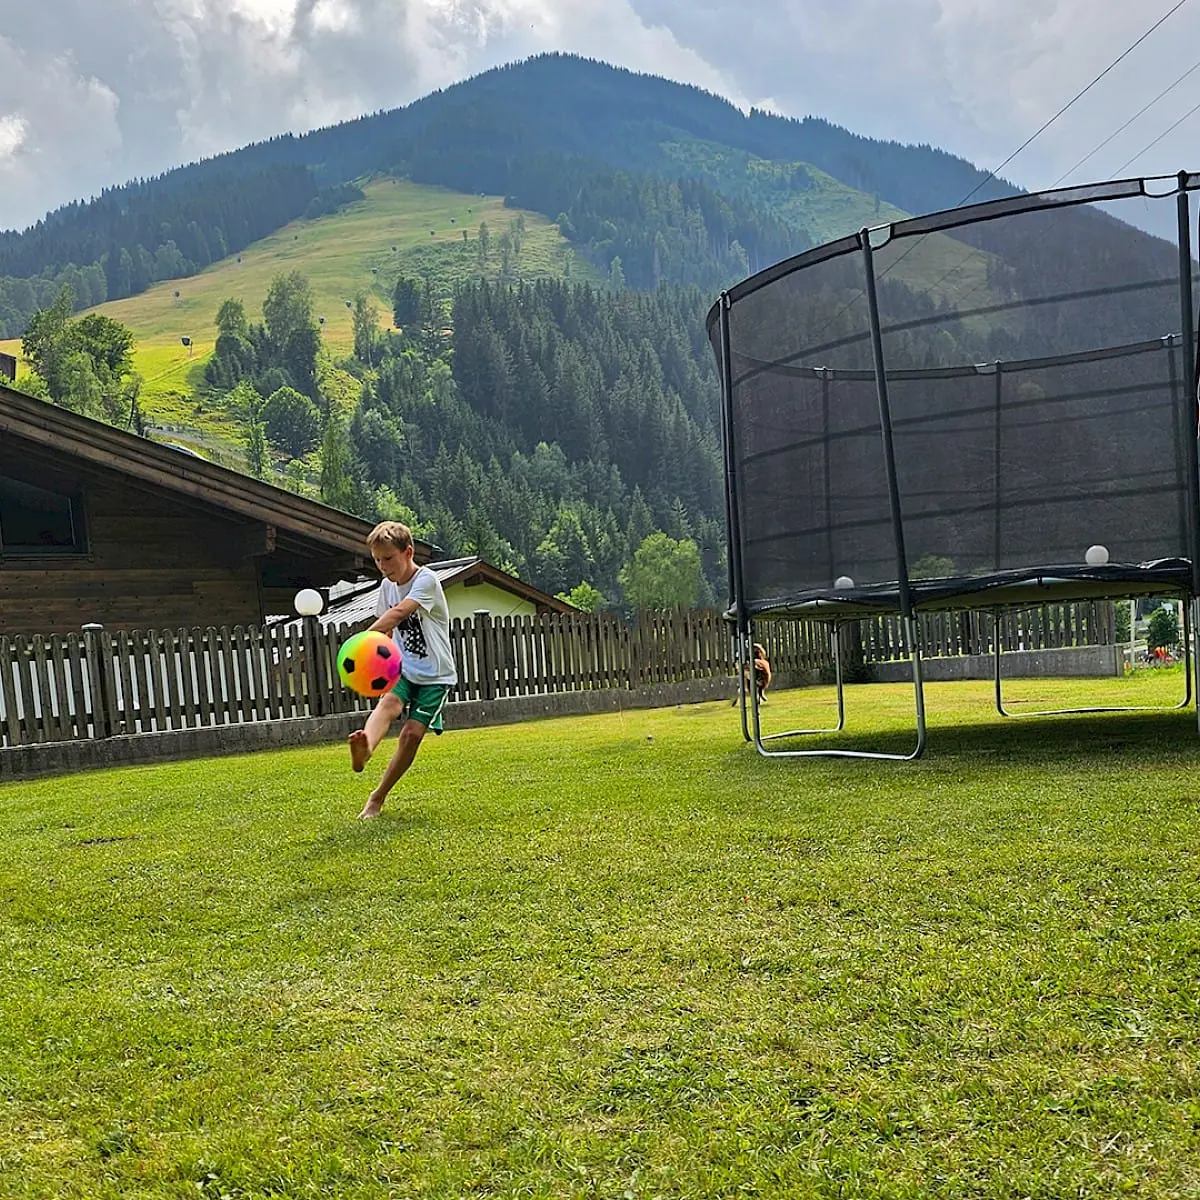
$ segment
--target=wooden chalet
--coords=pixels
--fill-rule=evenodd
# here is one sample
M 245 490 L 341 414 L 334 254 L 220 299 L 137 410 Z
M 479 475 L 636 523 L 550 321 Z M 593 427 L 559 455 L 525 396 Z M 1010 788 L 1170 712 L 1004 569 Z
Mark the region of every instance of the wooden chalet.
M 302 587 L 323 588 L 372 567 L 365 541 L 371 523 L 183 452 L 136 436 L 9 389 L 0 382 L 0 634 L 65 633 L 96 622 L 111 630 L 180 628 L 262 623 L 270 613 L 291 612 L 295 592 Z M 431 547 L 417 542 L 416 561 L 428 562 Z

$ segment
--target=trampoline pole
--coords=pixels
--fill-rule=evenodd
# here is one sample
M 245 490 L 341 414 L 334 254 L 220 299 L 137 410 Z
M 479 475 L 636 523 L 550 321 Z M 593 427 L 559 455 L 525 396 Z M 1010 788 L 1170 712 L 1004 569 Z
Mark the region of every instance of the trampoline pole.
M 1188 172 L 1180 171 L 1177 199 L 1181 331 L 1182 371 L 1184 380 L 1191 381 L 1187 393 L 1189 426 L 1196 430 L 1196 437 L 1190 440 L 1190 454 L 1188 458 L 1190 503 L 1189 508 L 1189 551 L 1191 559 L 1192 596 L 1200 595 L 1200 464 L 1200 424 L 1197 420 L 1196 345 L 1197 335 L 1192 293 L 1192 266 L 1190 196 L 1187 190 Z
M 739 689 L 744 688 L 745 640 L 750 634 L 745 604 L 736 461 L 736 441 L 733 402 L 730 320 L 731 301 L 727 292 L 722 292 L 720 302 L 721 378 L 723 429 L 725 436 L 725 465 L 729 560 L 728 567 L 731 590 L 731 607 L 735 619 L 739 650 Z M 742 722 L 744 735 L 750 740 L 747 727 L 743 691 Z M 755 706 L 754 719 L 757 728 L 757 710 Z
M 865 283 L 880 421 L 897 566 L 898 598 L 911 659 L 918 737 L 917 748 L 910 758 L 920 757 L 925 745 L 925 715 L 918 629 L 913 609 L 905 545 L 903 520 L 894 445 L 889 395 L 870 230 L 863 227 L 859 236 L 864 261 Z
M 1189 547 L 1192 569 L 1191 595 L 1187 602 L 1191 609 L 1191 622 L 1185 621 L 1185 637 L 1190 641 L 1190 630 L 1186 627 L 1200 628 L 1200 507 L 1200 423 L 1197 419 L 1197 333 L 1192 292 L 1191 207 L 1188 189 L 1188 172 L 1180 171 L 1177 200 L 1178 240 L 1180 271 L 1181 342 L 1183 369 L 1188 407 L 1186 414 L 1189 424 L 1196 432 L 1196 437 L 1189 440 Z M 1184 653 L 1192 659 L 1187 664 L 1189 691 L 1193 688 L 1192 669 L 1197 672 L 1194 683 L 1195 695 L 1200 698 L 1200 654 L 1191 655 L 1189 644 Z M 1200 732 L 1200 699 L 1197 706 L 1197 725 Z
M 865 266 L 866 286 L 875 374 L 886 475 L 897 565 L 898 598 L 902 617 L 907 621 L 913 617 L 910 583 L 908 575 L 901 504 L 895 456 L 888 384 L 887 380 L 872 249 L 869 229 L 863 229 L 860 234 Z
M 720 298 L 720 346 L 721 426 L 725 481 L 725 492 L 727 547 L 727 574 L 729 609 L 735 614 L 734 637 L 734 664 L 737 675 L 738 700 L 743 738 L 747 742 L 752 741 L 747 716 L 745 682 L 745 648 L 743 632 L 743 613 L 737 567 L 739 547 L 735 543 L 735 531 L 738 527 L 735 515 L 733 452 L 732 381 L 731 348 L 728 311 L 730 303 L 728 293 L 722 292 Z

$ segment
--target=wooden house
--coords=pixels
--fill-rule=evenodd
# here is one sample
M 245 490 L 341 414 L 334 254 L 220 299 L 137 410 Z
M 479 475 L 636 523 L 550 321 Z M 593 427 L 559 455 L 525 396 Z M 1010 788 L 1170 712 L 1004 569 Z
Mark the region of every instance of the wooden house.
M 371 523 L 178 450 L 156 443 L 0 386 L 0 634 L 63 633 L 96 622 L 111 630 L 259 624 L 271 613 L 291 612 L 295 592 L 302 587 L 323 588 L 372 567 L 365 541 Z M 416 561 L 429 561 L 430 546 L 417 543 Z

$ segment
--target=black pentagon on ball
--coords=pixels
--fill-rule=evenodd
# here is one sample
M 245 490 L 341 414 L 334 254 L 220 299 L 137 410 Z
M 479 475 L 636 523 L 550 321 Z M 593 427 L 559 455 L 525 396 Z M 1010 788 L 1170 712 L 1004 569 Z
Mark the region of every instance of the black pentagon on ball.
M 385 677 L 379 677 L 372 681 L 371 686 L 373 690 L 381 690 L 387 687 L 388 681 Z
M 342 661 L 343 670 L 344 670 L 346 674 L 352 674 L 355 670 L 355 663 L 353 657 L 347 656 Z
M 376 652 L 378 656 L 386 660 L 391 658 L 392 652 L 390 646 L 385 646 L 381 645 L 376 647 Z

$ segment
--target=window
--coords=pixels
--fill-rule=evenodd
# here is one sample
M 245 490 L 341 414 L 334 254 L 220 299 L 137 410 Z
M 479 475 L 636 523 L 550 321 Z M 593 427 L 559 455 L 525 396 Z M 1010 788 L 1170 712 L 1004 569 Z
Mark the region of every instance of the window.
M 83 525 L 83 511 L 80 497 L 50 490 L 5 476 L 0 476 L 0 555 L 5 557 L 85 554 L 87 549 Z

